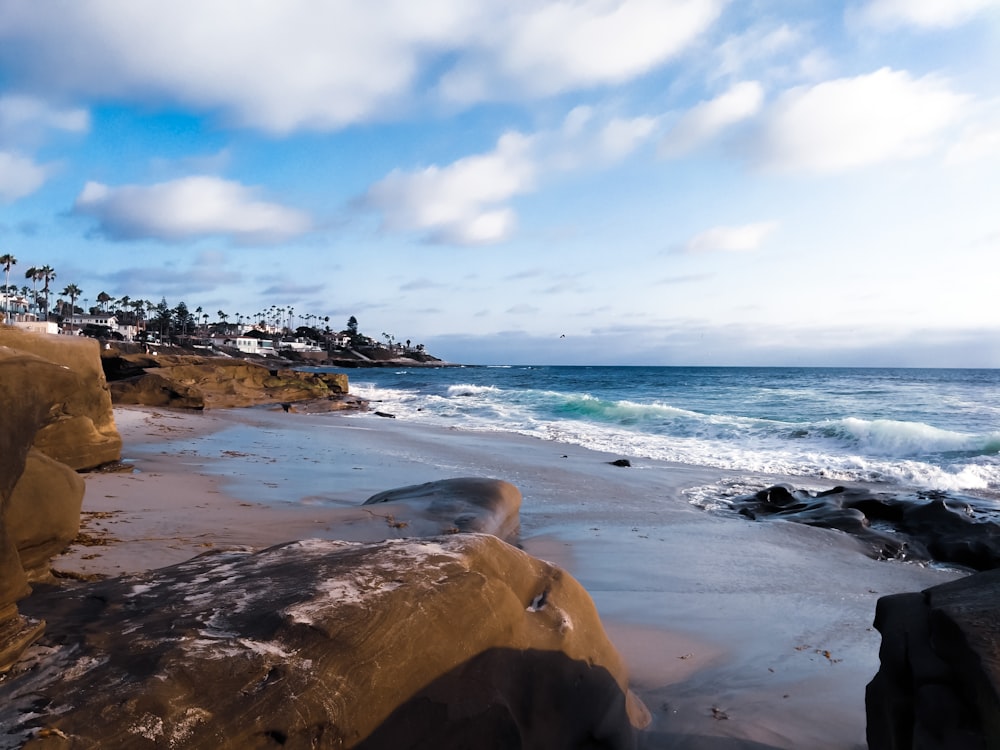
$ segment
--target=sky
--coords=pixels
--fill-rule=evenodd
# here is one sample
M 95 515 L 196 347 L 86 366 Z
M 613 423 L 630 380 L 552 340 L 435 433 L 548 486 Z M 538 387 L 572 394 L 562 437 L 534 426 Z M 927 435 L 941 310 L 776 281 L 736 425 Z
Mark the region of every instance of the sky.
M 328 317 L 338 331 L 353 314 L 365 334 L 422 344 L 447 361 L 474 364 L 584 364 L 1000 367 L 1000 0 L 170 0 L 0 0 L 0 252 L 15 255 L 12 283 L 33 265 L 55 268 L 54 293 L 73 283 L 85 292 L 77 304 L 95 305 L 98 293 L 179 303 L 234 321 L 273 307 L 292 308 L 295 323 Z

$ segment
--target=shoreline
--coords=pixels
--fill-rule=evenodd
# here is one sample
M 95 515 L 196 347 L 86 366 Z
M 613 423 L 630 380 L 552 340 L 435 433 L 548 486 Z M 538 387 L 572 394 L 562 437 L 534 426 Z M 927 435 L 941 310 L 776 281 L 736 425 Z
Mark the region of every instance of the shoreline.
M 594 599 L 606 630 L 629 665 L 635 689 L 654 717 L 651 727 L 640 735 L 640 747 L 717 748 L 859 748 L 864 747 L 864 686 L 877 670 L 878 635 L 871 626 L 876 599 L 886 594 L 921 590 L 959 574 L 910 564 L 872 561 L 847 535 L 788 523 L 757 523 L 711 515 L 690 505 L 680 493 L 687 487 L 715 483 L 733 472 L 638 459 L 630 469 L 608 465 L 615 456 L 574 446 L 516 435 L 430 428 L 368 415 L 291 415 L 264 409 L 226 410 L 192 413 L 137 407 L 114 408 L 124 445 L 123 457 L 137 472 L 87 474 L 83 532 L 108 543 L 74 547 L 53 561 L 53 568 L 76 575 L 131 573 L 183 561 L 210 548 L 229 545 L 261 547 L 301 538 L 342 538 L 343 518 L 372 494 L 395 487 L 458 476 L 490 476 L 512 482 L 523 492 L 521 545 L 527 552 L 560 565 L 578 579 Z

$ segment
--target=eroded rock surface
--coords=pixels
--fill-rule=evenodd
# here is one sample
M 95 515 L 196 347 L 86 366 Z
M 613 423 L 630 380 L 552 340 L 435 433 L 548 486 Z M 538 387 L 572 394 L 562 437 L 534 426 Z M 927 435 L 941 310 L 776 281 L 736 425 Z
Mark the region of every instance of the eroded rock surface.
M 50 457 L 76 470 L 88 469 L 119 460 L 121 455 L 122 441 L 115 425 L 110 392 L 101 365 L 99 344 L 95 340 L 82 337 L 35 334 L 0 325 L 0 345 L 17 351 L 31 354 L 56 366 L 32 376 L 39 378 L 37 392 L 27 389 L 23 380 L 14 385 L 15 396 L 25 397 L 30 393 L 37 393 L 46 405 L 47 415 L 33 442 L 34 447 Z M 72 372 L 76 377 L 71 383 L 63 378 L 59 370 Z
M 364 402 L 349 396 L 347 376 L 341 373 L 314 373 L 285 369 L 274 370 L 247 360 L 177 355 L 113 354 L 103 359 L 114 403 L 196 409 L 244 407 L 261 404 L 301 404 L 295 411 L 326 411 L 360 408 Z
M 96 341 L 82 348 L 74 342 L 65 343 L 56 337 L 36 336 L 0 326 L 0 342 L 19 344 L 19 349 L 0 343 L 0 413 L 4 422 L 0 434 L 0 672 L 9 668 L 19 657 L 25 647 L 41 634 L 44 622 L 24 618 L 17 610 L 17 602 L 29 593 L 28 580 L 45 576 L 49 556 L 63 549 L 76 534 L 84 484 L 62 460 L 85 464 L 117 459 L 119 454 L 108 450 L 115 445 L 120 449 L 108 399 L 106 415 L 99 410 L 100 381 L 95 383 L 93 365 L 97 360 Z M 88 396 L 98 400 L 97 405 L 83 403 Z M 94 363 L 87 368 L 87 351 Z M 67 445 L 76 439 L 83 441 L 78 445 Z M 95 442 L 89 446 L 84 440 L 90 438 Z
M 875 625 L 882 635 L 879 672 L 867 687 L 866 700 L 868 745 L 873 750 L 944 750 L 951 749 L 974 750 L 1000 747 L 1000 570 L 991 570 L 918 592 L 882 597 L 877 606 Z
M 649 719 L 643 707 L 629 692 L 623 662 L 606 637 L 590 597 L 570 575 L 487 534 L 459 534 L 428 539 L 362 544 L 313 540 L 290 543 L 256 553 L 237 551 L 213 553 L 138 577 L 110 580 L 28 600 L 54 623 L 43 645 L 5 687 L 12 699 L 0 703 L 0 724 L 28 748 L 199 748 L 426 747 L 632 748 L 635 728 Z

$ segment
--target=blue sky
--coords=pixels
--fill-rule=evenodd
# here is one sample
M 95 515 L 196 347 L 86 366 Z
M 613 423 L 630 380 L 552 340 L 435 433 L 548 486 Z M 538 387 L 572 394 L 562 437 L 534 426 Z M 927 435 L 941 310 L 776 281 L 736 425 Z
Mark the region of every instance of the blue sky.
M 56 268 L 55 291 L 75 282 L 91 305 L 100 291 L 246 316 L 275 305 L 329 318 L 338 329 L 354 314 L 365 333 L 421 343 L 448 360 L 466 363 L 1000 366 L 1000 0 L 856 0 L 844 3 L 791 0 L 325 0 L 129 0 L 0 0 L 0 252 L 15 255 L 14 281 L 31 265 Z

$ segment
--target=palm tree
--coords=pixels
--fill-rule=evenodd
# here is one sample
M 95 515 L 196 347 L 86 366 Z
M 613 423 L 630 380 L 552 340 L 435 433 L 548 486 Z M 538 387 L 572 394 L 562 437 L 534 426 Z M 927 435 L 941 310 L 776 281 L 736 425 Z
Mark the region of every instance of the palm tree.
M 110 295 L 103 291 L 97 296 L 97 301 L 101 307 L 102 311 L 107 311 L 107 304 L 113 299 Z
M 70 310 L 71 330 L 74 330 L 75 304 L 76 299 L 80 297 L 84 292 L 75 284 L 69 284 L 59 294 L 70 297 Z
M 48 320 L 49 304 L 49 294 L 50 282 L 56 278 L 56 272 L 51 266 L 46 265 L 38 269 L 41 278 L 44 282 L 43 291 L 45 300 L 44 319 Z
M 31 266 L 25 272 L 24 278 L 32 280 L 32 293 L 31 297 L 34 305 L 37 307 L 38 298 L 37 283 L 41 278 L 39 267 Z
M 9 300 L 9 280 L 11 267 L 17 263 L 17 259 L 10 253 L 6 253 L 0 256 L 0 261 L 3 265 L 5 274 L 4 299 L 4 322 L 6 322 L 10 307 Z

